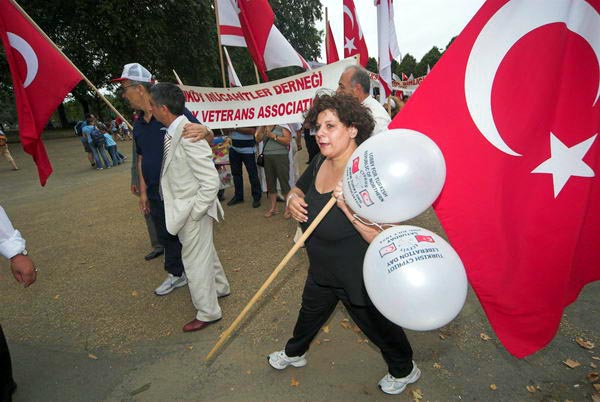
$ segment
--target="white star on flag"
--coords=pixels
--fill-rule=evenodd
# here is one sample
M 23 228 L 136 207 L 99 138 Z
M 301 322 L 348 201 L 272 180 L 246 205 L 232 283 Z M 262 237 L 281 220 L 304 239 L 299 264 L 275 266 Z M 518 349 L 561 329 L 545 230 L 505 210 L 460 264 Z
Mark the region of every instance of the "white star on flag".
M 352 52 L 353 50 L 357 49 L 354 43 L 355 38 L 349 39 L 351 38 L 345 37 L 345 43 L 344 48 L 348 49 L 348 52 Z
M 550 133 L 551 157 L 535 168 L 531 173 L 547 173 L 553 175 L 554 197 L 556 198 L 571 176 L 586 177 L 594 177 L 595 174 L 592 168 L 583 161 L 583 159 L 595 140 L 597 134 L 582 142 L 569 148 L 563 143 L 552 133 Z

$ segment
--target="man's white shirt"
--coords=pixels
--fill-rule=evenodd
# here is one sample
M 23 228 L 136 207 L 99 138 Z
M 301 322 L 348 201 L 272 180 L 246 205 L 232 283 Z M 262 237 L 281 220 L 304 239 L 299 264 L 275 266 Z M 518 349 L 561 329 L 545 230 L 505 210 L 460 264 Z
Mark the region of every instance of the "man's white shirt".
M 385 109 L 375 98 L 369 96 L 363 100 L 362 104 L 370 110 L 375 121 L 375 126 L 371 136 L 375 135 L 382 131 L 386 130 L 391 120 L 390 116 Z

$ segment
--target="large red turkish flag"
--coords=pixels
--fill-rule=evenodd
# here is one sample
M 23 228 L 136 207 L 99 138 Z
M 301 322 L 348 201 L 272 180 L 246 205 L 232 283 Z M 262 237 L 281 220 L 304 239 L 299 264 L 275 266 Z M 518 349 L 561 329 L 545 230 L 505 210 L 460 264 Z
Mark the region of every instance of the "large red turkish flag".
M 535 352 L 549 343 L 558 329 L 563 309 L 576 299 L 583 286 L 600 278 L 600 141 L 597 137 L 600 127 L 599 83 L 600 75 L 600 0 L 511 0 L 490 0 L 484 5 L 440 60 L 390 127 L 414 129 L 432 138 L 442 150 L 447 164 L 446 184 L 434 207 L 452 243 L 464 262 L 470 281 L 499 339 L 514 356 L 523 357 Z
M 356 55 L 360 56 L 359 63 L 365 68 L 368 61 L 368 52 L 365 40 L 357 15 L 355 5 L 353 0 L 343 0 L 344 24 L 344 57 L 347 58 Z
M 70 64 L 8 0 L 0 0 L 0 36 L 2 40 L 12 77 L 18 115 L 20 141 L 25 151 L 32 155 L 37 167 L 41 185 L 45 185 L 48 177 L 52 172 L 52 167 L 41 139 L 41 134 L 51 115 L 67 94 L 82 78 L 75 68 Z

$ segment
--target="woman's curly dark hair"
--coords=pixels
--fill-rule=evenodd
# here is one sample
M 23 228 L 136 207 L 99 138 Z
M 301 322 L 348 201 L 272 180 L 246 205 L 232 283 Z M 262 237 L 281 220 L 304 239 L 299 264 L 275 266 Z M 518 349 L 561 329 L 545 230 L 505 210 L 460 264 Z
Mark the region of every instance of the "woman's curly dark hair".
M 364 106 L 353 96 L 344 94 L 337 94 L 321 93 L 316 96 L 311 107 L 305 114 L 305 125 L 311 128 L 315 128 L 317 124 L 317 118 L 320 113 L 326 110 L 330 110 L 336 114 L 341 123 L 348 127 L 354 127 L 358 130 L 355 140 L 358 146 L 369 138 L 375 126 L 375 122 L 369 109 Z

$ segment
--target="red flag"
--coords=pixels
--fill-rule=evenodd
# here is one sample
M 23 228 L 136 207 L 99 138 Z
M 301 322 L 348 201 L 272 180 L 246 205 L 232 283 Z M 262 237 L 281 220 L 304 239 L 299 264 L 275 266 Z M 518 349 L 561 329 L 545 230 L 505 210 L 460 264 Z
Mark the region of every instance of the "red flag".
M 365 68 L 368 61 L 368 52 L 365 40 L 358 20 L 355 6 L 353 0 L 343 0 L 344 24 L 344 56 L 345 58 L 357 55 L 361 56 L 360 57 L 359 63 Z
M 521 1 L 491 0 L 486 2 L 430 73 L 397 118 L 390 124 L 390 128 L 409 128 L 424 133 L 436 142 L 444 154 L 447 166 L 446 185 L 434 206 L 451 242 L 463 260 L 470 280 L 497 335 L 509 352 L 520 358 L 535 352 L 549 343 L 558 329 L 563 309 L 576 299 L 583 286 L 600 278 L 600 141 L 597 137 L 600 127 L 600 0 L 548 1 Z
M 402 80 L 403 81 L 405 81 L 409 79 L 407 75 L 406 74 L 402 72 L 401 74 Z
M 335 41 L 330 26 L 329 21 L 326 21 L 326 54 L 327 64 L 330 64 L 339 61 L 339 55 Z
M 67 94 L 82 78 L 80 74 L 16 8 L 7 0 L 0 0 L 0 34 L 4 47 L 12 77 L 18 115 L 20 140 L 25 151 L 32 155 L 37 167 L 41 185 L 45 185 L 48 177 L 52 172 L 52 167 L 41 139 L 41 134 L 51 115 Z
M 265 71 L 275 68 L 286 66 L 297 65 L 309 70 L 310 68 L 306 61 L 295 51 L 291 45 L 274 25 L 274 14 L 267 0 L 238 0 L 237 5 L 239 9 L 239 20 L 245 39 L 248 49 L 256 65 L 258 70 L 265 81 L 269 81 Z

